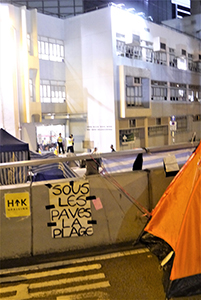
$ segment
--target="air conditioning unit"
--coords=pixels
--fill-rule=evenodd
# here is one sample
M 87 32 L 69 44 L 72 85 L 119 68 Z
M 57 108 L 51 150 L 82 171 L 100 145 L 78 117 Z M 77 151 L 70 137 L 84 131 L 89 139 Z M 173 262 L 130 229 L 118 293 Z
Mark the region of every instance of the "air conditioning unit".
M 127 39 L 126 42 L 127 45 L 138 46 L 140 45 L 140 36 L 135 34 L 132 34 L 132 36 L 130 36 L 130 39 Z
M 176 45 L 176 48 L 175 53 L 176 57 L 182 58 L 186 58 L 187 54 L 186 46 L 184 45 L 178 44 L 180 45 Z
M 199 53 L 197 53 L 193 55 L 193 61 L 196 62 L 201 62 L 201 52 Z
M 153 45 L 153 49 L 155 52 L 158 51 L 162 51 L 166 52 L 166 40 L 163 38 L 159 37 L 155 37 L 154 40 Z

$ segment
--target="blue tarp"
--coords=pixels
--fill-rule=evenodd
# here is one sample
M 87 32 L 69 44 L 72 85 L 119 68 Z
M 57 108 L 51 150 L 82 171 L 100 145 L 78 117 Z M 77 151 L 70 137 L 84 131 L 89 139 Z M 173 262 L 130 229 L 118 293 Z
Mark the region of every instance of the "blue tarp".
M 78 177 L 76 173 L 68 166 L 67 162 L 62 163 L 60 161 L 59 163 L 47 164 L 43 164 L 35 166 L 32 167 L 33 179 L 31 180 L 36 181 L 40 181 L 56 179 L 69 178 Z M 30 159 L 32 160 L 45 159 L 57 158 L 56 154 L 51 153 L 43 154 L 43 155 L 36 152 L 30 151 Z

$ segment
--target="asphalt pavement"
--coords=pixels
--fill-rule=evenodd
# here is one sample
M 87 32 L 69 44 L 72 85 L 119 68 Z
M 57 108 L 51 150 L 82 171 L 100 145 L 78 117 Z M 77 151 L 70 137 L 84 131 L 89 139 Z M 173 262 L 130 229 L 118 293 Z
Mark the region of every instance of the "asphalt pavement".
M 16 284 L 10 283 L 11 289 L 15 288 L 20 292 L 24 285 L 31 286 L 40 284 L 40 278 L 35 282 L 32 281 L 28 282 L 28 279 L 34 271 L 34 277 L 36 277 L 35 271 L 39 272 L 38 278 L 41 272 L 47 272 L 46 276 L 48 279 L 48 272 L 52 273 L 52 270 L 56 270 L 58 274 L 54 279 L 55 281 L 60 280 L 61 283 L 64 280 L 58 272 L 64 268 L 75 268 L 82 265 L 99 265 L 101 269 L 101 273 L 104 278 L 98 280 L 101 282 L 88 282 L 87 285 L 83 284 L 76 285 L 71 283 L 68 287 L 66 282 L 63 288 L 53 289 L 51 296 L 47 297 L 47 292 L 44 291 L 44 285 L 48 285 L 48 282 L 42 281 L 42 288 L 37 290 L 40 296 L 40 300 L 65 300 L 69 299 L 100 300 L 165 300 L 166 296 L 163 288 L 162 281 L 163 272 L 159 267 L 159 263 L 156 257 L 145 248 L 140 245 L 134 247 L 132 243 L 128 243 L 109 247 L 82 250 L 64 253 L 56 253 L 34 257 L 20 258 L 5 261 L 1 261 L 0 279 L 1 285 L 1 290 L 10 288 L 6 282 L 6 276 L 9 278 L 13 276 L 17 280 L 21 277 L 20 272 L 23 273 L 23 281 L 27 275 L 26 282 Z M 194 295 L 196 296 L 173 298 L 170 300 L 201 300 L 201 295 Z M 32 299 L 32 295 L 28 294 L 29 298 L 17 296 L 13 299 L 21 300 L 28 299 Z M 67 275 L 65 280 L 69 280 L 72 275 Z M 83 278 L 86 274 L 86 271 L 80 274 Z M 99 276 L 93 273 L 88 276 Z M 78 287 L 83 288 L 79 291 Z

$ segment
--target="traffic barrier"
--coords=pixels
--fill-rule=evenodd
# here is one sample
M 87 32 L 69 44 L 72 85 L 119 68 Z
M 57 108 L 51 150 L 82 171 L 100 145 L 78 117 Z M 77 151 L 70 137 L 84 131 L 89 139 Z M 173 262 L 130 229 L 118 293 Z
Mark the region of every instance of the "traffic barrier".
M 1 243 L 0 250 L 0 259 L 27 256 L 31 256 L 32 230 L 32 213 L 31 194 L 31 190 L 30 183 L 25 184 L 4 186 L 0 187 L 0 198 L 1 202 L 0 217 L 1 230 L 0 231 L 0 239 Z
M 149 171 L 134 171 L 102 176 L 102 174 L 93 175 L 77 178 L 28 183 L 23 185 L 16 186 L 0 186 L 1 209 L 0 214 L 1 222 L 0 241 L 1 239 L 0 255 L 0 259 L 9 259 L 19 257 L 24 257 L 33 256 L 41 254 L 65 252 L 77 249 L 85 249 L 108 246 L 126 242 L 132 242 L 137 239 L 147 220 L 146 216 L 136 207 L 136 202 L 150 212 L 151 211 L 163 193 L 173 177 L 166 177 L 163 168 Z

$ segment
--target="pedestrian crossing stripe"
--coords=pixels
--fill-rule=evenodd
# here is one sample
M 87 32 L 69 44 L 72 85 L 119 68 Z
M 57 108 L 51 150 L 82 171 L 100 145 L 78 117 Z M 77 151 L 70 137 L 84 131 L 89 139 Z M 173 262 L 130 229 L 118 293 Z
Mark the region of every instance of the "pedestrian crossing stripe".
M 85 272 L 93 270 L 98 270 L 101 268 L 101 264 L 88 264 L 90 265 L 86 265 L 78 266 L 74 267 L 62 268 L 58 270 L 51 270 L 39 272 L 30 273 L 22 275 L 13 276 L 5 277 L 0 278 L 0 283 L 13 282 L 18 281 L 18 282 L 27 280 L 31 280 L 36 279 L 43 278 L 60 275 L 76 273 L 81 272 Z
M 101 291 L 92 291 L 88 292 L 84 292 L 76 294 L 72 294 L 63 296 L 59 296 L 55 299 L 58 300 L 86 300 L 90 299 L 99 300 L 110 300 L 108 293 Z
M 38 299 L 46 298 L 50 296 L 54 296 L 68 294 L 76 292 L 80 292 L 93 290 L 102 288 L 106 288 L 110 287 L 110 285 L 109 281 L 99 281 L 101 282 L 85 284 L 81 285 L 66 287 L 61 286 L 56 289 L 31 293 L 29 291 L 29 285 L 27 284 L 22 284 L 18 285 L 15 287 L 11 287 L 10 291 L 15 289 L 15 291 L 17 291 L 16 295 L 12 295 L 12 300 L 25 300 L 40 298 Z M 1 300 L 6 300 L 11 299 L 10 296 L 4 296 L 1 289 L 1 295 L 0 293 Z

